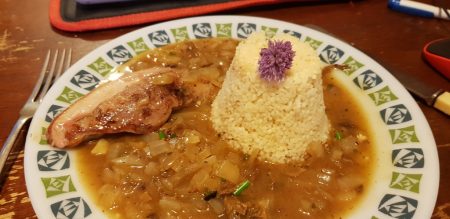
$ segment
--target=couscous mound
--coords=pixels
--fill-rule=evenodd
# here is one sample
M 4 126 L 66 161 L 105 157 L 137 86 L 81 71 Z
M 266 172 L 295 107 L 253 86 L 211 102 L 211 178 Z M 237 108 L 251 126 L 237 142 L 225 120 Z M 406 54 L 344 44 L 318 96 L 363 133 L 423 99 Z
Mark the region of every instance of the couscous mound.
M 309 145 L 326 142 L 330 126 L 325 110 L 323 97 L 322 78 L 321 74 L 323 65 L 314 50 L 307 44 L 292 36 L 285 34 L 276 35 L 270 40 L 277 41 L 290 41 L 295 54 L 291 68 L 286 71 L 284 80 L 278 83 L 271 83 L 260 78 L 258 71 L 258 62 L 262 48 L 267 48 L 269 40 L 262 31 L 251 35 L 237 47 L 235 56 L 227 73 L 222 87 L 212 105 L 211 118 L 213 126 L 223 139 L 227 140 L 233 147 L 249 154 L 258 151 L 260 159 L 276 163 L 286 163 L 292 161 L 302 160 Z

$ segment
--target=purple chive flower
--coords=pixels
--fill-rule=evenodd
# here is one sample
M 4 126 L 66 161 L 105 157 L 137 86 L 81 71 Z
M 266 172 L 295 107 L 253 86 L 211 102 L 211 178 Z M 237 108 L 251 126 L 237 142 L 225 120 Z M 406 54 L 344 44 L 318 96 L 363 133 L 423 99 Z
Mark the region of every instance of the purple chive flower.
M 258 70 L 261 78 L 267 81 L 272 81 L 279 82 L 284 79 L 286 70 L 291 68 L 293 60 L 295 53 L 292 49 L 292 44 L 288 41 L 285 42 L 281 41 L 273 41 L 269 40 L 268 47 L 261 49 L 260 54 L 260 58 L 258 62 L 259 66 Z

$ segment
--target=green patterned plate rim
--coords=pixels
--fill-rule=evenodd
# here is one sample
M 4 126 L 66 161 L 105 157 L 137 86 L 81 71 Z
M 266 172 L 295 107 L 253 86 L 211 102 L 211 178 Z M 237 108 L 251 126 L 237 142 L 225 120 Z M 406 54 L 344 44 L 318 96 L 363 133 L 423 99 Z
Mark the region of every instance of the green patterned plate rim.
M 27 187 L 34 210 L 39 218 L 105 218 L 101 211 L 97 209 L 93 201 L 89 198 L 76 173 L 72 151 L 53 148 L 48 145 L 44 134 L 51 120 L 69 105 L 92 90 L 101 81 L 108 77 L 115 67 L 144 51 L 187 39 L 196 39 L 214 37 L 229 37 L 243 40 L 254 31 L 265 31 L 268 36 L 278 33 L 290 34 L 311 45 L 316 51 L 323 62 L 331 64 L 345 64 L 351 67 L 345 71 L 346 79 L 353 88 L 358 90 L 375 110 L 371 119 L 381 124 L 379 128 L 381 143 L 377 145 L 380 149 L 378 160 L 385 165 L 376 172 L 369 193 L 361 205 L 348 216 L 352 218 L 429 218 L 433 212 L 439 185 L 439 165 L 436 144 L 429 126 L 421 110 L 407 91 L 388 71 L 369 57 L 348 44 L 330 36 L 306 27 L 281 21 L 257 17 L 239 16 L 204 16 L 171 21 L 149 26 L 129 33 L 115 39 L 92 51 L 72 66 L 57 82 L 48 93 L 35 115 L 28 133 L 25 150 L 25 174 Z

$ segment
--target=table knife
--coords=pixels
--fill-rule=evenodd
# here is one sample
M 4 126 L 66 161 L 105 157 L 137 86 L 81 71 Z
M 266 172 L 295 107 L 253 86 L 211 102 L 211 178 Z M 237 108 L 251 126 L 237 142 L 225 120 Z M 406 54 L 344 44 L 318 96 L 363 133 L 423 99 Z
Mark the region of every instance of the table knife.
M 416 97 L 427 105 L 439 110 L 445 114 L 450 115 L 450 92 L 438 87 L 424 83 L 418 79 L 413 76 L 400 71 L 396 71 L 383 64 L 378 62 L 388 69 L 403 85 L 406 89 Z M 315 30 L 321 32 L 339 39 L 339 38 L 320 27 L 312 24 L 308 24 L 303 26 L 305 26 Z
M 450 116 L 450 92 L 446 91 L 443 89 L 424 83 L 416 78 L 410 75 L 403 72 L 399 71 L 392 70 L 392 68 L 387 68 L 403 85 L 406 89 L 416 97 L 427 105 L 437 109 Z

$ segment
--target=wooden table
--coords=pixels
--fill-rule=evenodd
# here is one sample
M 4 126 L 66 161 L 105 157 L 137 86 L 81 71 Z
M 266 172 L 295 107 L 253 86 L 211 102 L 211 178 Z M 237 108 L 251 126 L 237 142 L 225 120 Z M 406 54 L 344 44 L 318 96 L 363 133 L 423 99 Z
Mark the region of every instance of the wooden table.
M 450 36 L 450 22 L 436 19 L 429 19 L 411 16 L 389 10 L 386 6 L 386 0 L 368 0 L 364 1 L 318 4 L 295 4 L 257 8 L 226 12 L 226 14 L 248 15 L 272 18 L 299 24 L 312 24 L 320 26 L 336 36 L 350 43 L 364 52 L 390 66 L 420 78 L 424 83 L 435 84 L 450 91 L 450 82 L 438 74 L 421 59 L 421 49 L 428 41 Z M 73 61 L 77 60 L 92 50 L 110 40 L 141 27 L 141 26 L 102 31 L 82 33 L 73 33 L 63 32 L 52 28 L 48 19 L 48 0 L 34 1 L 26 1 L 0 0 L 0 142 L 2 146 L 18 116 L 18 112 L 33 88 L 43 62 L 43 58 L 48 49 L 65 48 L 73 48 Z M 433 218 L 450 218 L 450 121 L 449 117 L 419 102 L 420 107 L 425 115 L 432 129 L 438 148 L 441 172 L 439 193 Z M 27 194 L 25 184 L 22 154 L 16 161 L 0 194 L 0 218 L 31 218 L 36 217 Z

